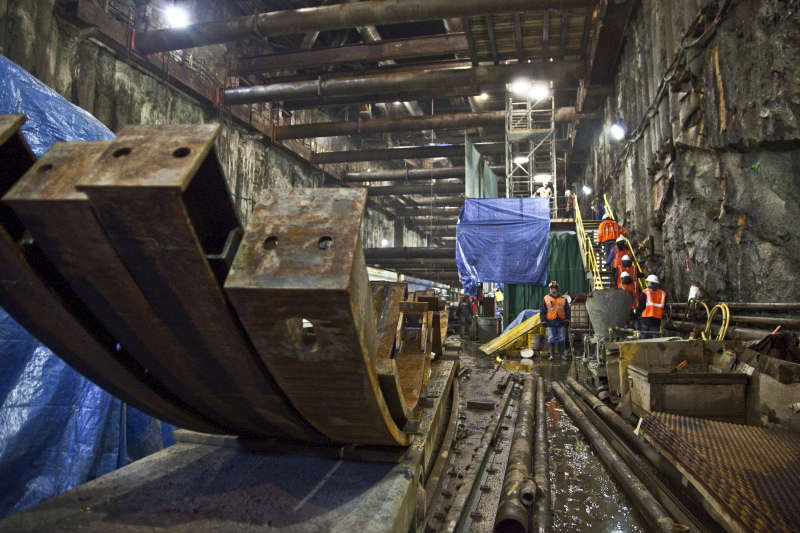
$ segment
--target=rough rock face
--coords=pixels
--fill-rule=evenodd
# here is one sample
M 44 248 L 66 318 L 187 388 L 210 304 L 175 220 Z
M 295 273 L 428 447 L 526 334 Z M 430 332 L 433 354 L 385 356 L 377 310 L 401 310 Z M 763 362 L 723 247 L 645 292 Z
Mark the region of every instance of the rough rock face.
M 606 124 L 620 117 L 633 132 L 653 102 L 655 112 L 641 135 L 633 140 L 623 164 L 613 166 L 626 149 L 602 136 L 594 144 L 585 180 L 607 194 L 616 213 L 641 246 L 640 255 L 646 262 L 645 269 L 662 276 L 673 300 L 685 300 L 691 283 L 699 283 L 713 299 L 732 301 L 800 301 L 800 285 L 795 281 L 800 273 L 800 182 L 796 179 L 800 166 L 800 0 L 729 1 L 688 0 L 642 0 L 623 49 L 614 92 L 605 105 Z M 657 100 L 659 84 L 665 74 L 663 98 Z M 676 69 L 667 70 L 677 56 Z M 679 53 L 681 42 L 689 47 Z
M 92 113 L 114 132 L 130 124 L 188 124 L 221 121 L 224 127 L 216 146 L 238 211 L 245 223 L 262 188 L 317 187 L 325 183 L 322 172 L 288 150 L 265 140 L 263 135 L 236 122 L 226 115 L 220 116 L 219 111 L 179 90 L 162 79 L 126 61 L 96 39 L 91 28 L 82 30 L 60 15 L 55 0 L 0 0 L 0 52 L 24 68 L 72 102 Z M 381 211 L 369 210 L 362 229 L 364 246 L 378 246 L 382 239 L 394 240 L 394 221 Z M 201 63 L 220 81 L 225 75 L 226 47 L 219 45 L 174 53 L 191 56 L 193 62 Z M 200 2 L 191 9 L 199 21 L 240 15 L 225 11 L 226 3 Z M 311 148 L 315 150 L 345 150 L 354 148 L 345 137 L 319 139 Z M 426 239 L 415 232 L 407 232 L 405 246 L 425 246 Z M 302 120 L 332 120 L 321 111 L 301 111 Z M 154 19 L 158 18 L 160 11 L 154 8 Z M 362 164 L 354 164 L 352 170 L 359 170 Z M 115 6 L 124 7 L 122 3 L 114 2 Z

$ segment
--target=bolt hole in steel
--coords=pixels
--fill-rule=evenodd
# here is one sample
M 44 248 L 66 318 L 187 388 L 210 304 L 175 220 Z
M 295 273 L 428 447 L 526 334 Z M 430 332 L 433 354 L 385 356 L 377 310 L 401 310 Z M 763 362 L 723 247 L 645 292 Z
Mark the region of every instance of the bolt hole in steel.
M 185 157 L 189 155 L 191 151 L 191 149 L 187 147 L 181 147 L 172 152 L 172 155 L 176 158 L 181 158 Z
M 129 155 L 132 151 L 132 149 L 128 147 L 124 147 L 118 149 L 112 153 L 113 158 L 118 158 Z
M 328 236 L 324 236 L 319 239 L 318 244 L 318 248 L 322 250 L 327 250 L 333 247 L 333 239 Z
M 49 173 L 53 168 L 53 165 L 49 164 L 44 164 L 46 165 L 42 165 L 39 169 L 39 172 L 43 174 Z
M 300 349 L 307 352 L 314 352 L 318 349 L 317 336 L 314 325 L 309 319 L 302 318 L 302 334 L 300 338 Z
M 263 247 L 266 250 L 272 250 L 277 248 L 278 244 L 278 237 L 273 235 L 271 236 L 264 240 Z

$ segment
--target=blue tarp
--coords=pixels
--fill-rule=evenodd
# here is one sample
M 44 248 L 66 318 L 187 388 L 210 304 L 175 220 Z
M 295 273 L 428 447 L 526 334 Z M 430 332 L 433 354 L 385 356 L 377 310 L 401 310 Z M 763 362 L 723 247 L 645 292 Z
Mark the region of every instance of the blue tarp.
M 542 285 L 547 284 L 547 252 L 550 227 L 550 215 L 549 198 L 508 198 L 474 199 L 467 198 L 460 214 L 457 226 L 456 259 L 459 274 L 465 293 L 475 296 L 478 282 L 522 283 Z
M 507 325 L 503 332 L 504 333 L 515 327 L 535 315 L 538 315 L 540 311 L 537 309 L 525 309 L 519 313 L 513 321 Z
M 74 371 L 0 309 L 0 517 L 16 512 L 124 465 L 128 462 L 156 451 L 171 443 L 171 427 L 122 403 Z M 0 54 L 0 114 L 25 114 L 29 119 L 23 128 L 23 134 L 37 156 L 42 155 L 55 141 L 112 140 L 113 133 L 89 113 L 73 105 Z

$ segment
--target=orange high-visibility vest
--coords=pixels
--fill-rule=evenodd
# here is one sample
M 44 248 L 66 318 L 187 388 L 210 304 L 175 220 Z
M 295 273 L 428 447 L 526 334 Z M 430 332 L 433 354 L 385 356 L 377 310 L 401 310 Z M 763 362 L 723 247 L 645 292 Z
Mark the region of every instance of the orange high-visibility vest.
M 563 296 L 556 298 L 551 297 L 550 295 L 546 295 L 544 299 L 547 309 L 546 320 L 565 319 L 565 299 Z
M 621 235 L 626 235 L 627 233 L 625 229 L 614 221 L 609 219 L 607 219 L 602 221 L 598 228 L 598 241 L 602 243 L 611 240 L 616 240 Z
M 654 290 L 650 288 L 642 290 L 646 297 L 646 303 L 645 308 L 642 314 L 642 317 L 647 318 L 662 318 L 666 299 L 666 292 L 660 289 Z

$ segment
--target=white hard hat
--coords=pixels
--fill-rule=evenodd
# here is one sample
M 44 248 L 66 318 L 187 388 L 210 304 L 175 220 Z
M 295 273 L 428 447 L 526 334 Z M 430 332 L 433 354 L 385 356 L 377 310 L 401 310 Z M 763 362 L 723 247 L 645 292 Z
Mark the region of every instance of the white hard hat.
M 571 194 L 571 190 L 567 189 L 565 192 L 565 195 L 569 195 Z
M 621 235 L 617 237 L 616 242 L 619 243 L 625 243 L 625 239 L 624 236 Z
M 648 276 L 647 275 L 646 281 L 649 283 L 654 283 L 658 284 L 660 283 L 658 278 L 656 275 L 652 274 Z
M 623 261 L 630 261 L 631 259 L 631 257 L 630 256 L 626 254 L 620 259 Z
M 622 272 L 621 277 L 621 278 L 630 277 L 630 274 L 627 272 Z
M 610 215 L 606 214 L 605 213 L 602 217 L 603 221 L 604 220 L 610 219 Z

